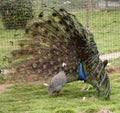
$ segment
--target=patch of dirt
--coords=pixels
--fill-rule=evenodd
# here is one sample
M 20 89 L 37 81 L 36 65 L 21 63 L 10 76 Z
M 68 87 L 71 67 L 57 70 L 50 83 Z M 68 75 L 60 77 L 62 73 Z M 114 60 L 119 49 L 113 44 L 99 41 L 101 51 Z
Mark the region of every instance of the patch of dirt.
M 101 110 L 96 113 L 113 113 L 109 110 L 105 109 L 106 110 Z
M 85 113 L 80 111 L 79 111 L 78 113 Z
M 115 74 L 120 73 L 120 67 L 118 67 L 112 66 L 114 67 L 110 67 L 106 68 L 106 70 L 108 73 L 109 74 Z
M 0 86 L 0 93 L 8 91 L 9 91 L 11 90 L 7 87 L 9 87 L 13 84 L 3 84 L 1 85 Z

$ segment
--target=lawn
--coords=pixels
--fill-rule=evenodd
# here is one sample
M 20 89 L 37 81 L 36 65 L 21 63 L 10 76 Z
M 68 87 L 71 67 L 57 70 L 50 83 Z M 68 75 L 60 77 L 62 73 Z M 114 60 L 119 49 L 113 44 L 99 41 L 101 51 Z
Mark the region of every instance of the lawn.
M 96 43 L 97 43 L 98 49 L 100 53 L 100 54 L 111 53 L 116 51 L 120 51 L 120 31 L 119 33 L 120 27 L 120 18 L 119 20 L 120 15 L 120 11 L 112 11 L 110 12 L 91 12 L 90 21 L 90 28 L 91 32 L 93 32 Z M 83 13 L 79 13 L 81 14 L 76 14 L 78 18 L 83 24 L 83 25 L 87 25 L 85 23 L 85 14 Z
M 0 94 L 0 113 L 79 113 L 80 111 L 84 111 L 84 113 L 95 113 L 100 110 L 103 109 L 107 109 L 111 111 L 113 113 L 119 113 L 120 111 L 119 103 L 120 99 L 120 89 L 119 91 L 120 83 L 120 74 L 116 74 L 114 75 L 110 75 L 111 87 L 111 89 L 112 91 L 110 100 L 107 100 L 107 101 L 102 98 L 98 98 L 97 95 L 96 91 L 95 89 L 91 87 L 88 91 L 86 90 L 82 90 L 82 89 L 85 85 L 84 83 L 79 81 L 66 84 L 66 85 L 63 89 L 60 96 L 58 96 L 55 94 L 54 94 L 50 97 L 48 97 L 47 88 L 38 82 L 39 83 L 27 84 L 23 83 L 16 84 L 12 86 L 9 88 L 10 90 L 9 92 L 5 92 Z M 85 100 L 83 100 L 83 97 L 85 97 Z
M 10 54 L 12 50 L 14 50 L 18 48 L 18 40 L 20 40 L 25 38 L 24 35 L 24 31 L 22 30 L 16 30 L 18 31 L 14 30 L 0 30 L 0 68 L 5 68 L 9 67 L 7 59 L 7 57 L 8 57 L 12 54 Z
M 120 67 L 120 56 L 119 58 L 113 59 L 109 61 L 113 67 L 114 66 Z

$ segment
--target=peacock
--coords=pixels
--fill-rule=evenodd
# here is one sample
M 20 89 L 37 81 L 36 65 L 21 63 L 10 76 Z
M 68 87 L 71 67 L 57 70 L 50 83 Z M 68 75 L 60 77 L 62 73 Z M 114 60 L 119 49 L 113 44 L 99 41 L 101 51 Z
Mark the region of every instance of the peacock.
M 19 41 L 19 49 L 11 52 L 12 56 L 11 58 L 11 62 L 12 66 L 16 69 L 16 73 L 14 77 L 14 79 L 19 78 L 24 78 L 24 80 L 28 80 L 28 78 L 32 78 L 35 80 L 47 80 L 59 72 L 60 67 L 63 62 L 67 63 L 67 67 L 65 69 L 66 76 L 67 78 L 67 82 L 70 82 L 79 80 L 78 74 L 80 65 L 85 77 L 84 79 L 80 79 L 92 85 L 97 91 L 99 96 L 103 96 L 106 98 L 104 99 L 109 99 L 111 90 L 110 87 L 110 83 L 109 78 L 105 69 L 105 65 L 99 57 L 99 51 L 98 51 L 96 43 L 95 44 L 93 33 L 92 33 L 83 26 L 77 19 L 75 15 L 71 14 L 64 9 L 62 8 L 58 9 L 52 8 L 46 9 L 39 13 L 38 18 L 37 20 L 32 23 L 32 24 L 27 26 L 25 29 L 25 34 L 27 38 L 27 39 Z

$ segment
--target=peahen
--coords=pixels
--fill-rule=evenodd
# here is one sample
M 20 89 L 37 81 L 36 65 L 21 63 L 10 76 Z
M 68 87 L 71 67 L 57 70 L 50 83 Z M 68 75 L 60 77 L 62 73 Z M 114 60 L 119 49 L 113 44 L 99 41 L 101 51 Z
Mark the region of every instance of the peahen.
M 20 48 L 21 49 L 12 51 L 12 57 L 13 61 L 19 61 L 19 65 L 14 64 L 13 66 L 15 67 L 18 74 L 15 74 L 19 76 L 14 76 L 14 80 L 18 77 L 24 78 L 27 81 L 30 76 L 32 76 L 34 80 L 47 80 L 54 74 L 58 73 L 59 71 L 60 65 L 63 61 L 67 63 L 67 67 L 65 71 L 67 78 L 67 82 L 78 80 L 78 74 L 80 62 L 82 66 L 85 76 L 85 81 L 95 87 L 98 92 L 100 96 L 104 95 L 105 99 L 109 99 L 111 90 L 110 89 L 110 83 L 109 78 L 106 71 L 103 63 L 99 57 L 99 53 L 95 42 L 93 34 L 90 31 L 86 30 L 84 26 L 79 22 L 78 21 L 75 16 L 69 13 L 64 9 L 60 9 L 50 8 L 52 9 L 47 9 L 41 12 L 38 16 L 38 20 L 34 22 L 31 26 L 26 27 L 25 32 L 27 36 L 27 40 L 21 40 L 19 43 Z M 81 62 L 79 61 L 80 58 Z

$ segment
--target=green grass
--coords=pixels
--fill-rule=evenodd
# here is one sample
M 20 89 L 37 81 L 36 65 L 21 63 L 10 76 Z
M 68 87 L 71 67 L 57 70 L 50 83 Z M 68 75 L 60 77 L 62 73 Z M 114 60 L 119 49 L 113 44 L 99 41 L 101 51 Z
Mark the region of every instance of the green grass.
M 120 11 L 113 11 L 109 12 L 91 12 L 90 24 L 90 28 L 91 32 L 93 32 L 96 43 L 97 43 L 98 49 L 100 53 L 101 54 L 110 53 L 120 51 L 120 31 L 119 33 L 120 25 L 120 18 L 119 20 L 120 15 Z M 83 24 L 84 26 L 86 25 L 85 22 L 85 13 L 79 13 L 81 14 L 76 14 L 78 18 Z
M 119 91 L 120 83 L 120 76 L 119 74 L 117 75 L 112 75 L 110 76 L 111 84 L 111 89 L 112 91 L 110 100 L 106 101 L 104 99 L 100 98 L 97 97 L 96 91 L 95 89 L 91 87 L 88 91 L 81 89 L 86 85 L 82 82 L 75 82 L 67 84 L 63 89 L 60 96 L 56 96 L 56 94 L 54 94 L 50 97 L 48 97 L 47 88 L 48 87 L 43 86 L 39 83 L 35 83 L 31 85 L 22 83 L 16 84 L 9 88 L 12 91 L 1 93 L 0 96 L 0 113 L 79 113 L 79 111 L 83 111 L 86 113 L 95 113 L 101 109 L 108 109 L 113 113 L 119 113 L 120 111 L 119 103 L 120 99 L 120 89 Z M 82 100 L 84 96 L 87 99 L 84 101 Z
M 16 30 L 18 31 L 14 30 L 0 30 L 0 68 L 5 68 L 9 67 L 7 60 L 7 56 L 8 58 L 11 54 L 11 51 L 17 49 L 18 47 L 18 40 L 20 40 L 24 38 L 25 38 L 24 35 L 24 31 L 22 30 Z
M 110 66 L 115 66 L 120 67 L 120 56 L 119 58 L 113 59 L 109 61 L 111 64 Z

